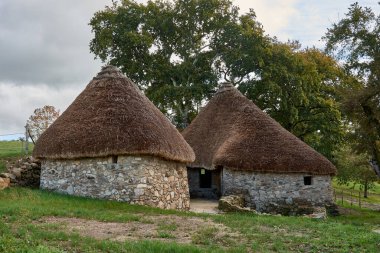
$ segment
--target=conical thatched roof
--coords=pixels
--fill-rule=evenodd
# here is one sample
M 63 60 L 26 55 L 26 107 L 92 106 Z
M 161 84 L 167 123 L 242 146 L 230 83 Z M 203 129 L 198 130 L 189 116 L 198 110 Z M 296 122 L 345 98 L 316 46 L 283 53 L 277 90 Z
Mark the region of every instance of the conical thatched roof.
M 38 158 L 45 158 L 66 159 L 86 157 L 95 157 L 115 155 L 149 155 L 158 156 L 170 160 L 184 162 L 194 162 L 194 153 L 182 136 L 170 122 L 136 86 L 133 82 L 121 73 L 116 67 L 106 66 L 87 86 L 84 90 L 58 119 L 46 130 L 38 140 L 34 149 L 33 155 Z
M 331 175 L 336 174 L 336 169 L 333 164 L 320 154 L 285 129 L 278 123 L 260 109 L 230 84 L 224 84 L 188 127 L 184 130 L 183 135 L 196 154 L 196 161 L 189 166 L 213 169 L 217 166 L 224 166 L 232 169 L 249 170 L 258 172 L 326 174 Z

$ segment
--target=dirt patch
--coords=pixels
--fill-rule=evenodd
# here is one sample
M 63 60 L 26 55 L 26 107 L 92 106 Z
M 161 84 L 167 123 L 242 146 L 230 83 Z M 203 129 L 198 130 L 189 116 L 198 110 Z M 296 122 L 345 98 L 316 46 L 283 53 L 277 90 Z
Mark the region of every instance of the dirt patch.
M 222 246 L 230 246 L 232 240 L 235 243 L 239 243 L 243 237 L 238 233 L 231 231 L 232 230 L 222 224 L 216 223 L 209 219 L 205 219 L 193 217 L 183 217 L 172 215 L 158 215 L 156 216 L 144 216 L 141 221 L 133 221 L 125 223 L 111 222 L 104 222 L 93 220 L 89 220 L 78 218 L 56 217 L 44 217 L 34 223 L 39 226 L 44 226 L 45 229 L 54 228 L 54 230 L 63 230 L 70 233 L 77 233 L 82 236 L 90 237 L 101 240 L 123 241 L 132 240 L 157 240 L 170 242 L 203 244 L 199 239 L 199 235 L 208 230 L 212 229 L 213 242 Z M 225 240 L 227 238 L 230 240 Z
M 361 207 L 362 207 L 375 211 L 380 211 L 380 203 L 371 203 L 367 202 L 365 198 L 362 198 L 361 201 Z M 344 194 L 343 196 L 345 201 L 346 201 L 349 203 L 351 203 L 356 206 L 359 206 L 359 201 L 357 197 L 356 196 L 353 198 L 349 195 L 348 194 Z M 342 196 L 342 194 L 338 192 L 336 194 L 336 199 L 338 199 L 338 203 L 341 200 Z M 379 194 L 371 193 L 371 195 L 377 195 Z
M 197 199 L 196 199 L 191 199 L 190 202 L 190 211 L 198 213 L 208 213 L 213 214 L 220 213 L 220 211 L 218 209 L 218 200 Z
M 345 215 L 359 215 L 362 214 L 358 211 L 350 208 L 346 208 L 341 206 L 338 206 L 338 208 L 339 214 L 344 216 Z

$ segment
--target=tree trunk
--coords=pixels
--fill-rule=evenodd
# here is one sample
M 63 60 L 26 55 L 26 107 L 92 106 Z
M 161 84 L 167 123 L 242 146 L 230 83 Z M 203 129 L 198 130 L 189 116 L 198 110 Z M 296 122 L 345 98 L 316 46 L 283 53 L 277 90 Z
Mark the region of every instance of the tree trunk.
M 183 119 L 182 126 L 183 124 L 183 129 L 185 129 L 189 124 L 188 118 L 188 114 L 189 110 L 187 104 L 185 104 L 183 109 L 183 113 L 182 117 L 183 115 L 182 121 Z
M 368 181 L 366 180 L 364 184 L 364 191 L 363 196 L 364 198 L 368 198 Z

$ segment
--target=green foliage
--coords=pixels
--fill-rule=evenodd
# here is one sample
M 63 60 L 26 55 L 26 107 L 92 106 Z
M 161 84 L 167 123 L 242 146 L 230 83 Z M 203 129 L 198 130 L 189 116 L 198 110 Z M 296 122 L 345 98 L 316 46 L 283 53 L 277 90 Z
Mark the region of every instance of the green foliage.
M 250 79 L 243 81 L 239 86 L 240 90 L 277 121 L 288 130 L 323 154 L 330 158 L 332 157 L 332 151 L 335 150 L 340 143 L 344 134 L 339 106 L 338 102 L 339 96 L 337 92 L 337 88 L 346 83 L 344 72 L 332 58 L 327 56 L 315 48 L 300 50 L 300 45 L 296 43 L 281 43 L 273 40 L 269 53 L 262 66 L 260 72 L 260 76 L 254 76 Z
M 380 139 L 380 106 L 379 102 L 380 96 L 380 51 L 379 47 L 380 41 L 380 15 L 376 16 L 370 8 L 362 7 L 357 3 L 352 4 L 343 18 L 329 29 L 324 38 L 326 42 L 326 51 L 342 61 L 347 72 L 355 77 L 355 85 L 347 89 L 344 93 L 344 98 L 343 109 L 350 119 L 358 125 L 354 133 L 360 145 L 356 146 L 358 151 L 365 151 L 369 153 L 380 163 L 379 150 L 377 143 Z
M 119 4 L 115 3 L 110 7 L 95 14 L 90 23 L 95 36 L 90 44 L 90 50 L 103 61 L 108 61 L 113 65 L 119 66 L 129 77 L 139 85 L 158 108 L 169 116 L 178 127 L 185 128 L 196 115 L 203 102 L 209 98 L 223 72 L 228 76 L 236 76 L 240 77 L 246 74 L 247 68 L 254 69 L 257 64 L 256 60 L 261 54 L 266 39 L 260 24 L 256 20 L 253 11 L 243 16 L 238 16 L 238 9 L 228 0 L 206 0 L 150 1 L 145 5 L 126 0 Z M 242 52 L 241 48 L 247 49 Z
M 365 192 L 366 197 L 369 189 L 374 187 L 374 182 L 379 181 L 374 171 L 369 163 L 369 155 L 366 153 L 356 153 L 347 145 L 343 145 L 340 150 L 335 152 L 336 168 L 337 166 L 338 172 L 337 179 L 340 184 L 347 184 L 353 182 L 360 184 L 364 188 Z

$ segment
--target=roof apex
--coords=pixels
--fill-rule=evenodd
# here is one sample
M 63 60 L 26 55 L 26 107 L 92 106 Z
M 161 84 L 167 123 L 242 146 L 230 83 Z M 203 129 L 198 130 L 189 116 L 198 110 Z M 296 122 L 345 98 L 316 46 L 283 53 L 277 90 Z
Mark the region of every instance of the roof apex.
M 220 84 L 219 87 L 219 88 L 215 94 L 217 94 L 227 91 L 236 89 L 233 85 L 232 83 L 228 82 L 224 82 Z
M 104 65 L 101 70 L 94 79 L 111 78 L 121 78 L 126 77 L 121 71 L 120 69 L 114 66 L 110 65 Z

